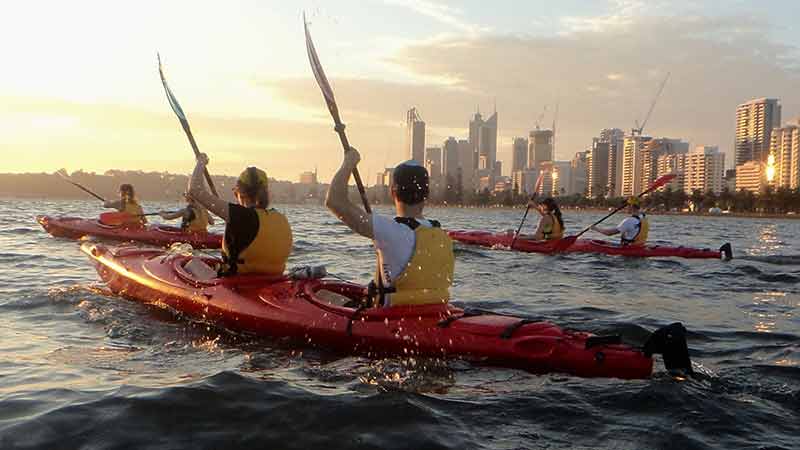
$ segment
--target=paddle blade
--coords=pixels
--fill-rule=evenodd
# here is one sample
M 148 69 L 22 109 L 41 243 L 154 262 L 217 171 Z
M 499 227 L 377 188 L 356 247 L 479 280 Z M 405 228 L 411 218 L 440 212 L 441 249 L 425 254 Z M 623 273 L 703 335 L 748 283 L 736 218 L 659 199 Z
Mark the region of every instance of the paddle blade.
M 333 91 L 328 81 L 320 62 L 312 40 L 304 13 L 303 18 L 307 52 L 312 71 L 319 86 L 329 110 L 337 124 L 340 122 L 338 111 L 335 101 Z
M 557 253 L 564 252 L 575 243 L 578 237 L 576 234 L 572 236 L 568 236 L 563 238 L 556 242 L 554 248 L 554 252 Z
M 158 61 L 158 65 L 160 77 L 169 103 L 174 112 L 183 123 L 187 121 L 185 114 L 171 90 L 168 85 L 164 75 L 161 61 L 160 54 L 157 54 Z
M 677 174 L 672 173 L 666 174 L 660 177 L 656 180 L 653 183 L 648 189 L 648 190 L 641 194 L 640 196 L 647 192 L 649 192 L 665 185 L 677 177 Z

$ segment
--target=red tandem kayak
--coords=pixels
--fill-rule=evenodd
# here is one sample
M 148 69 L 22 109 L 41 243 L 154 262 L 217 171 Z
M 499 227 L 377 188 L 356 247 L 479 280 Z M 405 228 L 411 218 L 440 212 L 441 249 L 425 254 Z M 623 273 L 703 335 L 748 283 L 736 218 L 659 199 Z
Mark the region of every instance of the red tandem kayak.
M 564 330 L 554 324 L 515 317 L 460 309 L 447 304 L 358 309 L 341 306 L 325 300 L 332 292 L 351 299 L 364 298 L 366 287 L 348 282 L 315 279 L 303 280 L 255 275 L 241 275 L 204 281 L 196 279 L 184 267 L 192 257 L 169 254 L 160 250 L 129 247 L 110 248 L 98 243 L 84 243 L 81 248 L 95 264 L 100 275 L 112 292 L 140 302 L 165 307 L 180 314 L 227 329 L 264 336 L 288 338 L 304 345 L 310 344 L 343 352 L 374 356 L 454 357 L 487 364 L 524 369 L 534 373 L 560 372 L 586 377 L 646 378 L 651 375 L 653 363 L 652 354 L 663 353 L 667 369 L 680 368 L 691 371 L 683 325 L 674 324 L 656 331 L 641 350 L 622 344 L 618 336 L 595 336 L 589 333 Z M 211 264 L 216 260 L 202 258 Z
M 608 241 L 589 239 L 578 239 L 564 251 L 570 253 L 600 253 L 604 254 L 634 257 L 676 257 L 698 259 L 721 259 L 728 260 L 732 258 L 732 252 L 730 244 L 726 243 L 718 249 L 704 249 L 680 246 L 645 245 L 641 246 L 622 246 Z M 495 233 L 484 231 L 472 231 L 456 230 L 447 232 L 452 239 L 466 244 L 490 247 L 509 247 L 514 236 L 504 233 Z M 525 252 L 530 252 L 550 254 L 556 251 L 558 241 L 541 241 L 519 238 L 514 244 L 514 250 Z
M 86 236 L 91 236 L 126 241 L 135 241 L 164 246 L 168 246 L 174 243 L 187 243 L 196 248 L 220 248 L 222 239 L 221 234 L 208 233 L 186 232 L 179 228 L 157 225 L 148 225 L 143 228 L 106 225 L 95 219 L 89 219 L 70 217 L 37 216 L 37 220 L 47 232 L 56 237 L 76 239 Z

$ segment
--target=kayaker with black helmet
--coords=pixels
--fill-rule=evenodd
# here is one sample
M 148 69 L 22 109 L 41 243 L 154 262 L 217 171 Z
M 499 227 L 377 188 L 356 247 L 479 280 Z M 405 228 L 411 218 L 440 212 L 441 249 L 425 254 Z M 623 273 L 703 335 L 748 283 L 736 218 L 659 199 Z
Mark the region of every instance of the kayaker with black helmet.
M 126 183 L 119 186 L 120 199 L 115 201 L 108 201 L 104 202 L 103 207 L 116 209 L 120 212 L 124 213 L 120 219 L 120 224 L 128 226 L 140 226 L 146 224 L 146 219 L 141 206 L 136 198 L 133 186 Z
M 264 171 L 255 167 L 248 167 L 240 175 L 233 190 L 237 203 L 229 203 L 206 190 L 204 182 L 204 172 L 209 160 L 206 154 L 200 154 L 190 180 L 189 193 L 195 201 L 226 222 L 226 226 L 222 244 L 222 255 L 223 263 L 217 273 L 222 276 L 250 273 L 255 273 L 278 276 L 283 274 L 287 261 L 292 249 L 292 233 L 287 218 L 279 212 L 269 208 L 268 176 Z
M 631 215 L 621 221 L 617 227 L 613 228 L 602 228 L 594 226 L 590 229 L 609 236 L 620 234 L 621 239 L 620 244 L 624 246 L 629 245 L 640 246 L 645 245 L 649 232 L 649 220 L 644 212 L 641 211 L 640 204 L 640 197 L 633 196 L 628 198 L 627 203 L 627 212 Z
M 390 185 L 390 192 L 395 204 L 396 214 L 394 218 L 374 213 L 367 213 L 348 199 L 348 179 L 360 160 L 360 154 L 352 147 L 345 154 L 342 166 L 335 175 L 330 185 L 325 204 L 334 214 L 356 233 L 373 240 L 377 253 L 377 269 L 375 279 L 370 285 L 368 306 L 391 306 L 447 303 L 450 297 L 449 290 L 452 283 L 455 259 L 451 240 L 437 221 L 423 217 L 423 211 L 429 192 L 429 176 L 426 169 L 414 161 L 405 161 L 393 169 Z
M 193 199 L 189 192 L 184 192 L 184 198 L 187 204 L 184 208 L 178 211 L 161 211 L 157 214 L 164 220 L 182 219 L 180 228 L 184 231 L 198 233 L 206 233 L 209 225 L 213 225 L 214 221 L 212 217 L 205 208 Z

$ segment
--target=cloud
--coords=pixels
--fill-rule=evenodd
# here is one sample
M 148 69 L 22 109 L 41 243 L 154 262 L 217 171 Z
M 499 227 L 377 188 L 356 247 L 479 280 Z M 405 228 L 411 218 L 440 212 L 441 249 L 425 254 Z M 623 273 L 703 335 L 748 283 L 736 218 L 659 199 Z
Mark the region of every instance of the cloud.
M 463 32 L 473 34 L 481 32 L 488 31 L 488 28 L 471 23 L 463 19 L 463 13 L 459 9 L 430 0 L 383 0 L 386 4 L 403 7 L 430 18 Z
M 405 104 L 418 106 L 430 128 L 465 126 L 474 104 L 480 102 L 485 105 L 496 97 L 500 116 L 501 152 L 509 153 L 511 136 L 525 134 L 545 104 L 560 102 L 558 157 L 566 158 L 590 144 L 592 137 L 603 127 L 630 128 L 647 110 L 664 75 L 669 71 L 671 76 L 644 132 L 659 136 L 681 137 L 695 144 L 719 145 L 722 150 L 730 151 L 734 136 L 734 115 L 736 105 L 750 99 L 764 96 L 782 98 L 784 120 L 800 112 L 796 86 L 800 79 L 797 48 L 769 41 L 769 24 L 748 17 L 640 16 L 637 12 L 641 2 L 629 2 L 629 12 L 609 21 L 613 26 L 570 29 L 570 33 L 547 37 L 524 35 L 488 35 L 443 38 L 410 44 L 393 55 L 389 60 L 423 77 L 438 76 L 457 81 L 447 89 L 421 85 L 413 89 L 388 83 L 365 84 L 363 100 L 352 100 L 364 114 L 386 115 L 390 105 L 399 117 L 403 110 L 397 103 L 383 101 L 401 96 Z

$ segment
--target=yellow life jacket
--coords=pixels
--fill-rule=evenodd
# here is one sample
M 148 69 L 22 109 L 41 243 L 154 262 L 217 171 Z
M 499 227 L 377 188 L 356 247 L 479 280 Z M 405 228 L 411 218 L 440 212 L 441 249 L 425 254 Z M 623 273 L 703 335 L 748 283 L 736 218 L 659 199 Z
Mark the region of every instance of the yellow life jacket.
M 191 216 L 189 220 L 184 219 L 181 225 L 182 229 L 189 232 L 206 232 L 209 225 L 209 213 L 203 206 L 188 206 L 191 212 Z
M 632 239 L 621 238 L 621 245 L 629 245 L 640 246 L 645 245 L 648 237 L 649 231 L 649 220 L 643 212 L 638 215 L 632 215 L 638 222 L 638 226 L 639 230 L 636 236 Z
M 223 237 L 222 249 L 223 259 L 227 267 L 222 272 L 227 275 L 250 273 L 256 273 L 272 275 L 282 275 L 293 245 L 291 228 L 285 216 L 277 211 L 256 208 L 255 210 L 258 215 L 259 227 L 255 238 L 245 248 L 239 249 L 230 248 Z
M 143 215 L 144 213 L 142 208 L 139 203 L 135 200 L 130 200 L 126 201 L 122 200 L 122 208 L 120 212 L 124 212 L 128 215 L 123 221 L 124 225 L 139 224 L 146 224 L 146 219 Z
M 452 241 L 445 231 L 441 229 L 439 223 L 431 220 L 432 227 L 422 227 L 416 220 L 407 218 L 395 218 L 397 222 L 409 226 L 415 232 L 415 246 L 411 257 L 404 270 L 396 279 L 392 288 L 378 288 L 387 293 L 391 293 L 390 300 L 391 306 L 406 305 L 437 304 L 447 303 L 450 298 L 449 289 L 453 281 L 455 260 Z M 376 278 L 382 287 L 380 270 Z
M 543 229 L 544 240 L 555 240 L 563 238 L 563 228 L 557 218 L 552 214 L 548 214 L 551 219 L 551 224 L 545 225 Z

